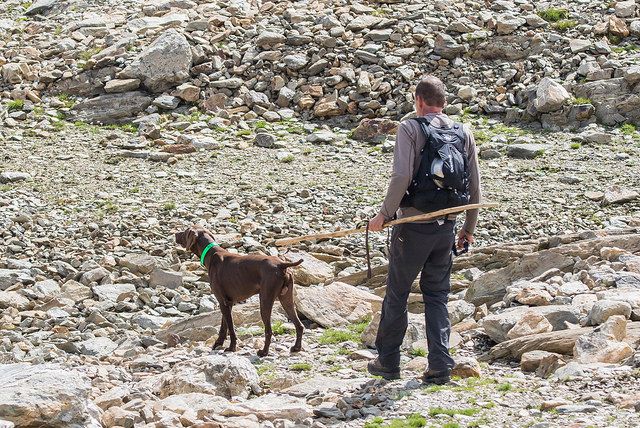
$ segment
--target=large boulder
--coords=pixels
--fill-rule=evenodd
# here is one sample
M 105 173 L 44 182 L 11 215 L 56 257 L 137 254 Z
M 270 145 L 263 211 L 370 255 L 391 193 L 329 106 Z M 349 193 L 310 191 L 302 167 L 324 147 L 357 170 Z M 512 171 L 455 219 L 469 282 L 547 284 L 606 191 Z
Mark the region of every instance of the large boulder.
M 382 118 L 368 119 L 364 118 L 353 132 L 352 137 L 354 140 L 363 141 L 371 143 L 380 143 L 386 140 L 387 136 L 395 134 L 398 127 L 398 122 Z
M 239 397 L 247 398 L 250 393 L 260 392 L 259 379 L 256 369 L 247 358 L 231 354 L 232 355 L 213 355 L 192 359 L 176 365 L 168 372 L 145 381 L 162 399 L 175 394 L 200 393 L 222 396 L 226 398 Z
M 526 254 L 520 259 L 503 268 L 488 272 L 473 281 L 469 287 L 465 295 L 465 300 L 477 306 L 484 304 L 482 303 L 493 304 L 499 302 L 505 296 L 507 286 L 519 279 L 530 279 L 546 272 L 551 269 L 556 268 L 562 270 L 566 270 L 574 265 L 574 260 L 571 256 L 562 254 L 552 249 Z
M 131 79 L 138 78 L 147 89 L 156 93 L 165 91 L 186 81 L 189 76 L 189 72 L 192 62 L 192 54 L 190 45 L 184 35 L 173 29 L 169 29 L 152 42 L 137 58 L 117 76 L 121 79 Z
M 604 300 L 600 300 L 595 303 L 588 314 L 588 323 L 592 325 L 598 325 L 607 321 L 609 317 L 616 315 L 621 315 L 628 319 L 631 315 L 632 309 L 630 304 L 624 301 Z
M 282 395 L 272 393 L 239 403 L 231 405 L 227 409 L 223 410 L 222 415 L 227 416 L 239 416 L 256 415 L 260 421 L 267 420 L 284 419 L 292 421 L 300 422 L 305 419 L 313 416 L 313 411 L 306 403 L 306 399 L 287 395 Z
M 619 363 L 634 354 L 633 348 L 627 343 L 622 341 L 626 336 L 626 325 L 627 321 L 623 315 L 613 315 L 606 322 L 592 332 L 579 337 L 575 344 L 573 353 L 576 360 L 582 363 Z
M 101 124 L 119 124 L 129 122 L 136 117 L 137 114 L 145 110 L 152 103 L 153 98 L 142 92 L 130 92 L 102 95 L 79 103 L 74 106 L 71 111 L 71 119 L 79 121 Z
M 0 419 L 11 421 L 18 427 L 102 427 L 98 421 L 100 417 L 100 409 L 91 402 L 89 398 L 92 386 L 89 379 L 77 371 L 55 364 L 43 364 L 37 365 L 23 364 L 0 365 Z
M 294 280 L 296 284 L 306 286 L 323 283 L 328 280 L 334 277 L 334 270 L 329 264 L 305 252 L 294 252 L 287 254 L 287 258 L 293 261 L 301 259 L 304 260 L 302 264 L 293 268 L 294 276 Z
M 335 282 L 325 286 L 321 286 L 305 288 L 301 287 L 297 288 L 295 294 L 295 301 L 298 311 L 311 320 L 326 328 L 341 326 L 372 318 L 374 312 L 379 312 L 382 304 L 382 298 L 371 293 L 341 282 Z
M 539 82 L 536 92 L 536 97 L 534 101 L 534 106 L 538 112 L 545 113 L 558 110 L 572 97 L 565 88 L 551 78 L 545 77 Z
M 544 317 L 551 325 L 554 331 L 567 329 L 566 323 L 575 324 L 579 324 L 579 309 L 572 306 L 564 305 L 553 305 L 551 306 L 529 307 L 524 306 L 511 308 L 497 314 L 492 314 L 482 319 L 481 325 L 484 329 L 486 334 L 494 341 L 499 343 L 509 339 L 508 334 L 513 327 L 526 315 L 532 317 L 531 313 Z M 542 332 L 543 322 L 542 325 L 535 324 Z M 521 325 L 521 329 L 517 332 L 522 332 L 525 326 Z M 516 335 L 516 331 L 511 335 Z
M 414 342 L 426 339 L 426 330 L 424 314 L 418 314 L 408 313 L 408 327 L 402 344 L 400 349 L 409 349 Z M 380 321 L 380 313 L 378 312 L 362 334 L 361 337 L 363 344 L 371 348 L 375 348 L 375 341 Z

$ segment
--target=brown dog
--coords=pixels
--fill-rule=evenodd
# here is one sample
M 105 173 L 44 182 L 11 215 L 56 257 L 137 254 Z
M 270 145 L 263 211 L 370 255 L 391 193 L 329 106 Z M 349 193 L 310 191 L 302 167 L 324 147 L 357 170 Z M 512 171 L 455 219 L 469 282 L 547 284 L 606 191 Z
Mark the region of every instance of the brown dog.
M 236 337 L 231 312 L 233 304 L 243 301 L 254 295 L 259 293 L 261 318 L 264 324 L 265 336 L 264 348 L 258 352 L 258 356 L 262 357 L 268 354 L 272 336 L 271 315 L 274 302 L 278 298 L 290 320 L 296 327 L 296 341 L 290 352 L 297 352 L 301 350 L 302 335 L 304 328 L 296 313 L 293 294 L 293 275 L 287 268 L 301 264 L 303 260 L 295 262 L 286 262 L 274 256 L 252 255 L 240 255 L 229 252 L 217 245 L 212 234 L 202 227 L 193 226 L 184 231 L 175 234 L 176 242 L 202 259 L 202 253 L 209 247 L 204 256 L 203 263 L 209 274 L 211 290 L 219 303 L 222 315 L 222 319 L 219 336 L 213 346 L 213 350 L 223 345 L 229 330 L 230 345 L 225 351 L 236 351 Z

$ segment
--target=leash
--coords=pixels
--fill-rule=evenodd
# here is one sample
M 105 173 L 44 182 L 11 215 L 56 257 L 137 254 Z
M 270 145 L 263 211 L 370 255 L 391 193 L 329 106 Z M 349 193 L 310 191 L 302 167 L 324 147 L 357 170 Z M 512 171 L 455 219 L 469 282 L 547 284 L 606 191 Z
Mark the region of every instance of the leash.
M 370 252 L 369 237 L 369 224 L 368 222 L 366 223 L 365 238 L 366 255 L 367 267 L 367 280 L 371 279 L 372 275 L 371 262 Z

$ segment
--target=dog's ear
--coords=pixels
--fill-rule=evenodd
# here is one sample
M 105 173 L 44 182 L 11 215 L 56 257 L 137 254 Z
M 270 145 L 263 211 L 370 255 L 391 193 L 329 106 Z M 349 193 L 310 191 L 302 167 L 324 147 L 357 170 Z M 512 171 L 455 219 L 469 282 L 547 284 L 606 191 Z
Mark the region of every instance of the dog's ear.
M 197 233 L 192 229 L 194 228 L 189 228 L 185 233 L 185 249 L 188 251 L 194 251 L 192 249 L 195 244 L 197 236 Z

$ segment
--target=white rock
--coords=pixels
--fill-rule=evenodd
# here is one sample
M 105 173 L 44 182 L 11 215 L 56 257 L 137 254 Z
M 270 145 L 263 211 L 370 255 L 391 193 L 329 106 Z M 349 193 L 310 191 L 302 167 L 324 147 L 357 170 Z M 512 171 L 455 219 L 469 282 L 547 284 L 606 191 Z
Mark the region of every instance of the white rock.
M 306 403 L 306 399 L 285 395 L 270 393 L 241 403 L 232 405 L 223 411 L 221 415 L 228 416 L 239 416 L 256 415 L 260 421 L 268 420 L 284 419 L 296 422 L 300 422 L 305 419 L 313 416 L 313 411 Z
M 91 392 L 91 383 L 89 379 L 75 370 L 55 364 L 9 364 L 0 366 L 0 418 L 8 420 L 19 426 L 31 427 L 40 426 L 58 426 L 63 427 L 79 426 L 91 428 L 98 428 L 102 426 L 99 422 L 99 410 L 89 399 Z
M 536 98 L 534 102 L 534 105 L 537 110 L 542 113 L 554 111 L 559 109 L 569 100 L 571 96 L 564 87 L 552 79 L 545 76 L 539 83 L 536 93 Z

